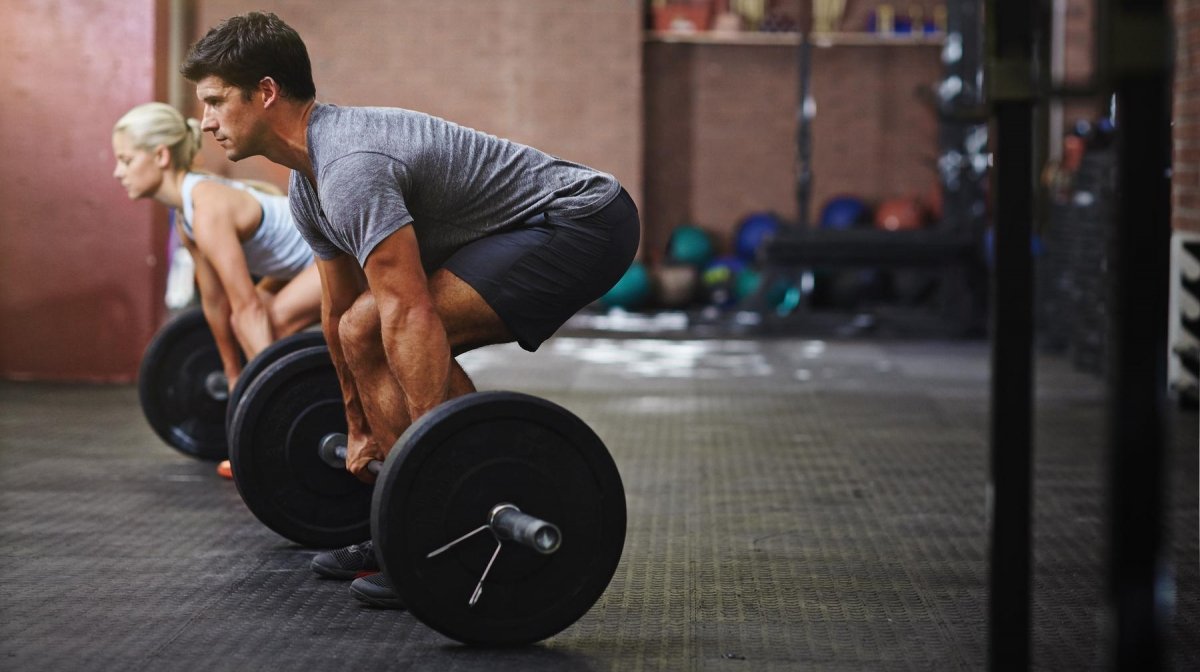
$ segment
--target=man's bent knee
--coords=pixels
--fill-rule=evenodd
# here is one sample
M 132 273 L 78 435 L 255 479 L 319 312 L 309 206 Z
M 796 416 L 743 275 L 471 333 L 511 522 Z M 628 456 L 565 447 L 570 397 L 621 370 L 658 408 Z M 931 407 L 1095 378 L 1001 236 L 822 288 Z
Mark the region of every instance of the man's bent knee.
M 338 335 L 344 353 L 353 365 L 357 361 L 364 361 L 371 356 L 371 353 L 382 348 L 380 318 L 372 295 L 368 292 L 364 292 L 341 317 L 338 323 Z

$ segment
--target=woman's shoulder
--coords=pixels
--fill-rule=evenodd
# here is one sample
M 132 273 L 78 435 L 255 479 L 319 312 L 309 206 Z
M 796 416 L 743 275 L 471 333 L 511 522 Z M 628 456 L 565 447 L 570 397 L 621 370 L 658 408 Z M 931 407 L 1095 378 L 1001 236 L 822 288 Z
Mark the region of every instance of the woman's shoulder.
M 234 181 L 216 175 L 198 174 L 188 189 L 186 177 L 183 191 L 184 201 L 189 203 L 195 212 L 209 214 L 224 213 L 229 215 L 256 210 L 260 207 L 256 199 L 246 187 Z
M 183 190 L 185 195 L 189 192 L 196 193 L 198 189 L 203 196 L 223 197 L 239 199 L 247 197 L 254 197 L 255 192 L 270 198 L 286 198 L 286 194 L 275 184 L 264 181 L 252 179 L 234 179 L 206 173 L 193 173 L 188 174 L 184 180 Z

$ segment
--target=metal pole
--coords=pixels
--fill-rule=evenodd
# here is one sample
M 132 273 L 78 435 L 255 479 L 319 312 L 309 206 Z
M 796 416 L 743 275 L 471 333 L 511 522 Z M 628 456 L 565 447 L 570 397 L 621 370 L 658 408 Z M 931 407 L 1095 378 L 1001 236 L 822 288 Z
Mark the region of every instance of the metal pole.
M 797 109 L 796 195 L 799 230 L 807 230 L 810 226 L 811 195 L 813 176 L 811 156 L 811 127 L 815 112 L 815 104 L 811 92 L 811 41 L 807 30 L 800 33 L 800 43 L 798 51 L 798 91 L 800 100 Z
M 1118 158 L 1117 214 L 1109 256 L 1111 357 L 1108 374 L 1109 527 L 1108 608 L 1111 639 L 1108 657 L 1116 670 L 1152 672 L 1163 668 L 1165 635 L 1170 616 L 1171 579 L 1162 555 L 1165 490 L 1166 420 L 1165 405 L 1170 231 L 1170 108 L 1171 36 L 1165 0 L 1109 0 L 1106 27 L 1112 50 L 1111 70 L 1116 98 Z
M 991 478 L 990 486 L 991 542 L 989 581 L 989 670 L 1022 670 L 1030 668 L 1031 573 L 1032 405 L 1033 282 L 1030 245 L 1035 203 L 1034 137 L 1036 85 L 1035 0 L 990 0 L 987 12 L 991 53 L 988 74 L 995 128 L 994 157 L 995 253 L 992 311 Z

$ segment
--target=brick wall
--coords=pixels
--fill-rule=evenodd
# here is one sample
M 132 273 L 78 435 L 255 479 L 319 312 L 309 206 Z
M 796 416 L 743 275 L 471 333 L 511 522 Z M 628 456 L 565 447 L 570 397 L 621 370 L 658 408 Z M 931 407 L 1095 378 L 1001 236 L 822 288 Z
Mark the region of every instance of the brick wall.
M 252 8 L 275 12 L 302 34 L 311 55 L 319 100 L 345 105 L 399 106 L 426 112 L 614 173 L 640 204 L 642 180 L 642 103 L 641 92 L 643 7 L 641 0 L 373 0 L 263 0 L 250 6 L 238 0 L 198 0 L 195 5 L 192 42 L 219 20 Z M 226 162 L 217 147 L 206 141 L 205 159 L 207 168 L 221 174 L 265 178 L 284 186 L 288 172 L 256 157 L 234 167 Z
M 1200 0 L 1175 0 L 1174 5 L 1176 47 L 1173 140 L 1174 146 L 1172 192 L 1173 227 L 1177 229 L 1200 232 Z
M 698 224 L 717 234 L 725 245 L 741 216 L 756 210 L 774 210 L 789 218 L 797 217 L 794 189 L 798 90 L 796 48 L 775 46 L 650 43 L 646 49 L 646 204 L 647 238 L 643 247 L 653 255 L 663 250 L 669 230 L 684 221 Z M 927 194 L 936 180 L 936 118 L 922 91 L 941 77 L 940 50 L 935 46 L 892 46 L 872 45 L 813 49 L 812 90 L 818 110 L 812 126 L 813 220 L 828 197 L 849 192 L 874 202 L 889 197 Z

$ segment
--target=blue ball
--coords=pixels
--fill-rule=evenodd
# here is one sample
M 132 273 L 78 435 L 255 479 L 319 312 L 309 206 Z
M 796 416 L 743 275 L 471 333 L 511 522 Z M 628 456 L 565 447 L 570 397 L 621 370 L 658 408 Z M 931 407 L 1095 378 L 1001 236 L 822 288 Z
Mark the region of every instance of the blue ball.
M 847 229 L 856 227 L 870 222 L 871 218 L 870 208 L 860 199 L 850 196 L 838 196 L 830 199 L 823 208 L 819 224 L 821 228 L 830 229 Z
M 773 213 L 765 212 L 748 215 L 740 224 L 735 239 L 735 250 L 738 258 L 746 262 L 755 262 L 760 246 L 766 241 L 775 236 L 781 225 L 779 218 Z
M 702 283 L 706 286 L 711 286 L 733 282 L 735 276 L 745 268 L 745 264 L 737 257 L 729 256 L 723 256 L 715 260 L 705 267 L 702 276 Z

